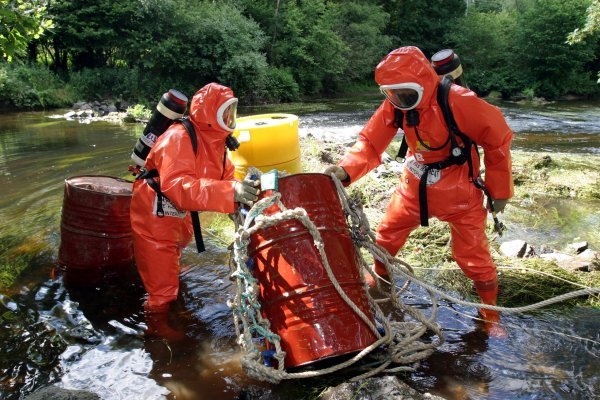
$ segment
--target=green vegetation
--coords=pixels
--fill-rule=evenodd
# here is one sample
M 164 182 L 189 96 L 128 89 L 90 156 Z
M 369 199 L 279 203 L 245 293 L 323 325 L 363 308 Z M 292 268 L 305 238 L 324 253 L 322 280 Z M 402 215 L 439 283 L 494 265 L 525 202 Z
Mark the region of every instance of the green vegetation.
M 64 82 L 47 68 L 41 65 L 28 65 L 8 64 L 0 62 L 0 109 L 9 107 L 10 108 L 27 109 L 43 107 L 44 108 L 51 108 L 68 106 L 72 105 L 75 99 L 72 92 L 64 87 Z
M 152 114 L 152 110 L 149 109 L 142 105 L 137 104 L 131 107 L 127 108 L 126 112 L 134 118 L 140 120 L 149 120 Z
M 597 159 L 588 155 L 580 155 L 560 153 L 548 154 L 521 152 L 513 159 L 513 167 L 516 198 L 550 197 L 563 198 L 600 199 L 600 173 Z
M 538 206 L 533 199 L 551 197 L 560 198 L 598 199 L 598 170 L 593 168 L 598 162 L 598 157 L 532 153 L 524 152 L 513 152 L 516 191 L 513 204 L 526 200 L 531 204 L 526 208 L 511 212 L 511 220 L 506 222 L 535 228 L 542 224 L 560 226 L 569 223 L 560 218 L 555 209 Z M 510 258 L 501 256 L 491 221 L 487 228 L 493 257 L 498 267 L 500 287 L 499 304 L 509 307 L 524 306 L 579 289 L 583 286 L 600 287 L 600 270 L 586 272 L 565 270 L 552 261 L 539 258 Z M 471 282 L 452 259 L 449 227 L 444 223 L 432 218 L 429 227 L 418 227 L 411 235 L 398 256 L 413 267 L 417 276 L 445 290 L 450 291 L 466 299 L 477 301 L 478 297 Z M 380 221 L 392 191 L 399 182 L 395 173 L 381 174 L 377 178 L 371 173 L 346 189 L 353 202 L 362 206 L 373 230 Z M 343 155 L 344 148 L 338 144 L 327 144 L 311 138 L 303 138 L 301 145 L 304 172 L 317 172 L 334 163 Z M 225 246 L 233 241 L 234 234 L 233 225 L 226 216 L 215 214 L 204 226 L 211 236 Z M 600 308 L 600 296 L 569 300 L 565 305 L 583 304 Z M 399 143 L 395 142 L 386 150 L 389 155 L 396 154 Z M 577 164 L 583 169 L 583 173 L 573 174 Z M 362 252 L 369 263 L 373 260 L 369 253 Z
M 3 12 L 0 16 L 0 46 L 5 60 L 0 63 L 0 104 L 17 109 L 57 107 L 74 100 L 95 100 L 101 98 L 119 98 L 146 105 L 152 104 L 168 88 L 175 87 L 190 96 L 201 86 L 211 81 L 217 81 L 232 87 L 243 104 L 277 103 L 338 94 L 373 86 L 373 69 L 384 54 L 401 45 L 418 45 L 428 56 L 445 47 L 454 47 L 463 60 L 469 85 L 481 95 L 499 91 L 505 98 L 515 96 L 556 98 L 567 95 L 597 96 L 600 92 L 595 76 L 600 55 L 597 25 L 597 3 L 590 0 L 492 0 L 481 2 L 458 0 L 428 2 L 426 8 L 421 0 L 309 1 L 231 0 L 217 2 L 204 0 L 103 0 L 92 2 L 81 0 L 58 0 L 53 2 L 2 0 Z M 50 87 L 32 85 L 22 74 L 31 75 L 40 68 L 52 71 L 53 77 L 46 79 Z M 9 59 L 21 68 L 7 68 Z
M 0 51 L 4 59 L 10 62 L 14 57 L 23 55 L 29 43 L 40 38 L 44 31 L 53 27 L 53 21 L 47 18 L 47 11 L 46 9 L 47 1 L 43 0 L 0 0 Z

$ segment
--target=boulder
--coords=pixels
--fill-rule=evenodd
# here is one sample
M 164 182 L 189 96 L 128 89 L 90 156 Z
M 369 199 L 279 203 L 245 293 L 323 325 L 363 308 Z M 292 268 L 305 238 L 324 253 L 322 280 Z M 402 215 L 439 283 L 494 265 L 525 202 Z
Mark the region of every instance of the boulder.
M 568 245 L 567 248 L 570 251 L 576 254 L 579 254 L 583 252 L 588 249 L 588 242 L 584 241 L 580 241 L 582 242 L 575 242 Z
M 443 400 L 443 398 L 429 394 L 430 393 L 421 394 L 394 376 L 385 376 L 381 377 L 375 377 L 369 378 L 355 382 L 346 382 L 334 387 L 329 388 L 319 396 L 319 400 L 339 400 L 358 399 L 381 400 L 421 400 L 426 399 Z
M 522 257 L 525 255 L 528 246 L 526 242 L 522 240 L 511 240 L 513 241 L 508 241 L 501 244 L 500 248 L 500 252 L 504 255 L 508 257 Z
M 578 256 L 574 256 L 567 254 L 559 253 L 540 254 L 540 258 L 553 261 L 560 267 L 568 271 L 574 272 L 577 271 L 589 271 L 595 257 L 588 259 Z M 589 258 L 589 252 L 584 256 Z
M 29 395 L 24 397 L 25 400 L 99 400 L 100 398 L 97 394 L 81 390 L 70 390 L 61 388 L 54 386 L 48 386 L 34 392 Z

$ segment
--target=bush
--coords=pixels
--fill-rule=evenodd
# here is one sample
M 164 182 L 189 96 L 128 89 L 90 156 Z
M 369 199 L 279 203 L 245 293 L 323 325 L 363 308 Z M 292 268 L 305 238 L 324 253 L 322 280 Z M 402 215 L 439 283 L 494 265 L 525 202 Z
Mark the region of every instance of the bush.
M 300 89 L 291 72 L 287 69 L 285 69 L 270 67 L 267 71 L 264 84 L 265 100 L 270 101 L 275 101 L 290 102 L 298 100 L 300 97 Z
M 74 96 L 62 80 L 45 66 L 35 65 L 0 64 L 0 103 L 3 107 L 19 109 L 39 109 L 61 107 L 67 106 L 73 103 Z

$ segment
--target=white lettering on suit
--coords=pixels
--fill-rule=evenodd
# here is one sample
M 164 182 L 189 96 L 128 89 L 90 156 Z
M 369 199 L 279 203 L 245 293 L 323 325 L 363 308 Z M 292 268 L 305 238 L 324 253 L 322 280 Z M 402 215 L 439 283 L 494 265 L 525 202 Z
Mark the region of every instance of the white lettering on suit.
M 424 172 L 425 172 L 426 166 L 420 163 L 412 157 L 410 157 L 406 160 L 405 167 L 413 176 L 420 180 Z M 427 185 L 431 185 L 436 183 L 440 180 L 442 175 L 442 171 L 437 169 L 430 169 L 428 173 L 427 180 Z
M 162 195 L 162 206 L 164 214 L 164 217 L 168 217 L 185 218 L 187 212 L 178 210 L 169 199 Z M 157 215 L 158 194 L 156 194 L 153 209 L 153 215 Z

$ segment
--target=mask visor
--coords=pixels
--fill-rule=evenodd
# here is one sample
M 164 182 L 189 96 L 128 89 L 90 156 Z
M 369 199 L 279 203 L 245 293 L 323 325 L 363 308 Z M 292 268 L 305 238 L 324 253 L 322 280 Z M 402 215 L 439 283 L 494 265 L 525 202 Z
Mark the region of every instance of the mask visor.
M 236 124 L 237 112 L 238 98 L 231 98 L 222 104 L 217 111 L 217 121 L 220 127 L 224 129 L 229 132 L 233 132 L 235 128 Z
M 401 83 L 403 84 L 385 85 L 381 85 L 380 90 L 385 97 L 396 107 L 402 110 L 409 110 L 418 106 L 422 98 L 423 92 L 423 87 L 416 83 Z

